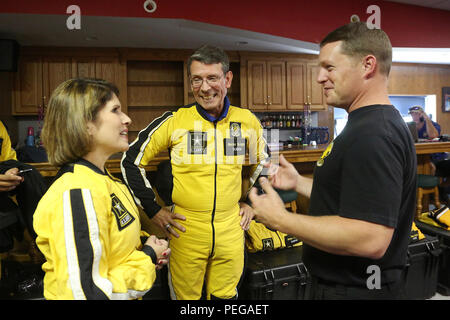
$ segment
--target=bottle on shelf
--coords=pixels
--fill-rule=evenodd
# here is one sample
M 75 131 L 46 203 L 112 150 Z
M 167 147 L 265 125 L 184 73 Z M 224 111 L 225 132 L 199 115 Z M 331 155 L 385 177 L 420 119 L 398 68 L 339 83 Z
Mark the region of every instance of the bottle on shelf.
M 26 145 L 29 146 L 35 146 L 34 128 L 32 127 L 28 127 L 27 132 Z

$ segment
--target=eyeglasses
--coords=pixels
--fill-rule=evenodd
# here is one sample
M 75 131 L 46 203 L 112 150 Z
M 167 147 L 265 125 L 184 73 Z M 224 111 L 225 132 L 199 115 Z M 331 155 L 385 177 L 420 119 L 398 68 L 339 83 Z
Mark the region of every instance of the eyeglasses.
M 202 86 L 204 80 L 206 80 L 206 83 L 211 86 L 214 86 L 218 84 L 219 82 L 223 77 L 223 75 L 219 76 L 213 75 L 214 76 L 209 76 L 206 78 L 201 78 L 197 77 L 193 78 L 190 79 L 190 82 L 193 88 L 198 88 Z

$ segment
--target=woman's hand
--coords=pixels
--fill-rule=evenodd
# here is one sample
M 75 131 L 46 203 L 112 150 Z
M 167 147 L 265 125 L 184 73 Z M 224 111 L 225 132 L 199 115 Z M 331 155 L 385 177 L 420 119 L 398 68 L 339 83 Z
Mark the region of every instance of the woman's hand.
M 145 245 L 152 247 L 156 254 L 157 259 L 156 268 L 158 270 L 168 263 L 170 257 L 171 251 L 169 247 L 168 249 L 168 243 L 167 241 L 163 239 L 158 239 L 156 236 L 152 235 L 146 240 Z

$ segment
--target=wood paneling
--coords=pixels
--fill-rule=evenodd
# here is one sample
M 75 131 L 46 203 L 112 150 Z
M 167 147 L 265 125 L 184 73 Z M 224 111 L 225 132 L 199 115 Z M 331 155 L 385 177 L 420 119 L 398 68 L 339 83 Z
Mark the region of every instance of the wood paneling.
M 442 87 L 450 87 L 450 66 L 446 65 L 404 64 L 394 63 L 391 69 L 389 85 L 389 94 L 420 95 L 436 95 L 437 122 L 441 125 L 441 133 L 450 134 L 450 113 L 442 112 Z

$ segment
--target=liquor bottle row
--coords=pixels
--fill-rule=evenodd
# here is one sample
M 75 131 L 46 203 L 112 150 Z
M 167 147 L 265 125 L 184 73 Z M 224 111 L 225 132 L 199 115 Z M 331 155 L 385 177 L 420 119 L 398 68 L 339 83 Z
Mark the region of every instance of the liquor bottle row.
M 277 114 L 271 113 L 273 114 L 263 114 L 259 116 L 261 124 L 264 129 L 270 129 L 297 128 L 301 128 L 304 121 L 300 114 Z

